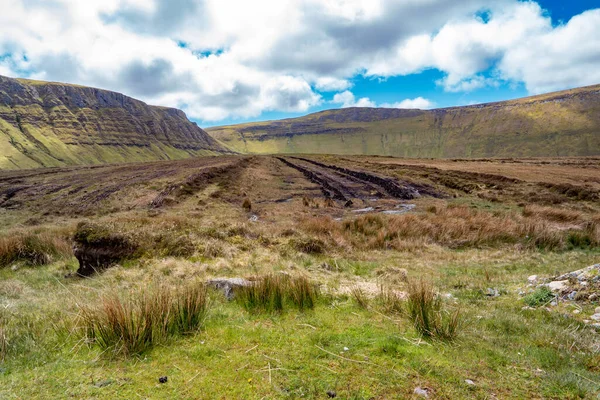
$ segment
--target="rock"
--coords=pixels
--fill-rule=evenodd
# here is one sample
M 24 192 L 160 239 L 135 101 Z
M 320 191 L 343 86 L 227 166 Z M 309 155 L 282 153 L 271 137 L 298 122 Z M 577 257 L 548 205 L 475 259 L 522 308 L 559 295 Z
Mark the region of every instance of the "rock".
M 593 320 L 596 321 L 600 321 L 600 313 L 596 313 L 589 317 Z
M 94 387 L 95 386 L 99 388 L 105 387 L 111 385 L 114 381 L 110 379 L 108 379 L 95 383 Z
M 335 398 L 337 397 L 337 393 L 335 391 L 331 390 L 327 391 L 326 393 L 329 399 L 330 398 Z
M 590 324 L 589 326 L 595 329 L 600 331 L 600 323 L 593 323 L 595 324 Z
M 574 292 L 570 292 L 567 297 L 568 297 L 569 300 L 574 300 L 578 292 L 576 291 L 572 291 Z
M 576 309 L 571 312 L 574 314 L 579 314 L 581 311 L 578 309 Z
M 475 382 L 474 381 L 470 379 L 466 379 L 465 382 L 467 384 L 473 386 L 475 385 Z
M 498 290 L 497 289 L 487 288 L 486 292 L 486 296 L 491 297 L 498 297 L 500 295 Z
M 538 280 L 538 276 L 536 275 L 532 275 L 528 277 L 528 282 L 533 284 L 534 283 Z
M 526 311 L 524 310 L 535 310 L 535 308 L 533 307 L 527 306 L 523 306 L 522 309 L 522 310 Z
M 552 306 L 557 306 L 557 301 L 553 301 L 549 304 Z
M 252 282 L 243 278 L 216 278 L 208 281 L 207 284 L 208 286 L 218 290 L 222 291 L 225 296 L 228 300 L 233 300 L 235 290 L 240 288 L 249 286 L 253 284 Z
M 162 376 L 158 378 L 159 382 L 160 383 L 162 384 L 167 383 L 168 379 L 168 377 L 166 376 Z
M 558 281 L 553 281 L 545 285 L 551 290 L 557 292 L 562 290 L 566 288 L 568 284 L 568 280 L 562 280 Z
M 600 314 L 600 307 L 596 307 L 595 309 L 595 313 L 598 314 Z
M 427 398 L 429 397 L 428 390 L 420 387 L 416 387 L 413 392 L 416 395 L 422 397 Z
M 588 300 L 590 301 L 594 301 L 598 300 L 598 299 L 600 296 L 598 293 L 594 293 L 590 295 L 589 294 Z

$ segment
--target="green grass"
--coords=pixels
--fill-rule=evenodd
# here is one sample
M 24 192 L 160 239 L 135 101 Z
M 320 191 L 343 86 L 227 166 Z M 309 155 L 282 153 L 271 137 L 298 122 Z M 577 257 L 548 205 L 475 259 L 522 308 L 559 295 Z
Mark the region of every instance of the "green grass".
M 453 311 L 448 310 L 440 296 L 429 282 L 422 279 L 408 283 L 407 304 L 407 314 L 419 334 L 425 337 L 438 339 L 448 341 L 454 340 L 459 332 L 462 324 L 462 317 L 458 309 Z
M 130 398 L 138 396 L 156 398 L 326 398 L 326 391 L 335 390 L 339 398 L 409 397 L 416 386 L 433 388 L 436 396 L 444 398 L 484 398 L 492 393 L 501 398 L 543 397 L 548 398 L 593 398 L 599 391 L 595 385 L 598 363 L 593 348 L 593 336 L 574 321 L 545 311 L 521 312 L 517 295 L 486 302 L 485 307 L 465 304 L 466 312 L 483 318 L 474 318 L 452 345 L 436 342 L 422 342 L 407 319 L 390 317 L 384 313 L 362 309 L 351 300 L 327 298 L 310 313 L 292 311 L 280 314 L 249 314 L 236 303 L 217 297 L 201 331 L 171 340 L 164 345 L 148 349 L 142 358 L 108 358 L 99 347 L 81 344 L 77 336 L 62 335 L 46 342 L 52 345 L 11 355 L 11 361 L 2 365 L 0 397 L 16 393 L 29 398 L 61 397 L 65 394 L 78 398 Z M 160 386 L 158 376 L 168 375 L 169 382 Z M 465 378 L 476 381 L 475 387 L 464 384 Z M 73 291 L 78 283 L 64 282 Z M 50 272 L 52 267 L 42 267 Z
M 557 297 L 547 286 L 542 286 L 526 296 L 523 299 L 526 304 L 531 307 L 536 307 L 549 304 L 553 300 Z
M 310 280 L 304 276 L 290 276 L 282 274 L 269 274 L 260 277 L 254 281 L 252 285 L 240 288 L 236 292 L 235 297 L 237 302 L 248 311 L 253 312 L 281 313 L 286 308 L 290 307 L 295 308 L 301 311 L 313 309 L 318 297 L 318 291 Z
M 105 350 L 109 350 L 115 354 L 133 355 L 142 353 L 153 346 L 164 342 L 170 337 L 192 332 L 200 327 L 206 315 L 208 307 L 206 289 L 203 284 L 197 283 L 173 289 L 165 286 L 158 286 L 133 293 L 124 298 L 115 293 L 108 294 L 100 299 L 99 305 L 92 307 L 84 307 L 82 311 L 83 324 L 86 334 L 86 338 Z
M 555 95 L 549 94 L 532 98 L 515 100 L 477 108 L 463 107 L 448 109 L 441 119 L 432 111 L 423 111 L 418 115 L 407 115 L 392 119 L 361 121 L 357 113 L 347 115 L 348 110 L 330 110 L 293 119 L 282 120 L 275 123 L 261 122 L 209 128 L 208 133 L 230 148 L 243 153 L 260 154 L 287 153 L 322 154 L 361 154 L 403 157 L 508 157 L 598 155 L 600 143 L 596 134 L 600 121 L 595 116 L 598 112 L 597 102 L 589 100 L 564 100 L 560 103 L 545 100 Z M 597 86 L 570 90 L 573 99 L 579 99 L 579 94 L 586 96 L 598 88 Z M 304 131 L 298 131 L 295 126 L 304 126 Z M 323 133 L 327 129 L 335 133 Z

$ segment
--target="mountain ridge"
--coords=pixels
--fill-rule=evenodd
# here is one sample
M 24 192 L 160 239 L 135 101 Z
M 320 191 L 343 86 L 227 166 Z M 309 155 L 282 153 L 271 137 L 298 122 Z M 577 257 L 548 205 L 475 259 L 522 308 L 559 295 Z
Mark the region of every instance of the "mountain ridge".
M 600 154 L 600 84 L 511 100 L 472 105 L 441 108 L 430 110 L 379 108 L 348 108 L 322 111 L 297 118 L 207 128 L 207 132 L 230 149 L 247 153 L 311 153 L 360 154 L 414 157 L 495 157 L 518 156 L 580 156 Z
M 147 161 L 167 159 L 176 159 L 229 152 L 193 122 L 189 121 L 183 111 L 173 108 L 149 105 L 141 101 L 117 92 L 84 86 L 53 82 L 46 82 L 0 76 L 0 169 L 11 169 L 137 161 Z

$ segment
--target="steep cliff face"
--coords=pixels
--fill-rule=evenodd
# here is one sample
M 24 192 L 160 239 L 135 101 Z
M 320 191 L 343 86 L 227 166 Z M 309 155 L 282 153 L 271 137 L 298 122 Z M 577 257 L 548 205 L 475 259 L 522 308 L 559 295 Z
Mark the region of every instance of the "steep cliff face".
M 119 93 L 93 88 L 66 84 L 7 78 L 0 76 L 0 169 L 40 167 L 185 158 L 195 156 L 217 154 L 226 150 L 203 130 L 188 120 L 184 112 L 171 108 L 152 106 Z
M 515 157 L 538 156 L 583 156 L 600 155 L 600 85 L 598 85 L 509 101 L 470 106 L 431 110 L 413 110 L 362 108 L 352 108 L 319 112 L 300 118 L 209 128 L 208 133 L 228 147 L 237 151 L 249 153 L 313 153 L 358 154 L 416 157 Z

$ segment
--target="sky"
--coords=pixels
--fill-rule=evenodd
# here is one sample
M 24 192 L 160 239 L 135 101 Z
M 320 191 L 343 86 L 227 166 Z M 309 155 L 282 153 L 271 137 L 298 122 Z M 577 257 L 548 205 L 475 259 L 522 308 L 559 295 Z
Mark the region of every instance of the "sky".
M 117 91 L 153 104 L 180 108 L 202 127 L 297 116 L 321 110 L 345 107 L 385 107 L 426 109 L 498 101 L 600 83 L 600 0 L 547 0 L 529 1 L 505 0 L 82 0 L 0 0 L 0 75 L 80 84 Z

